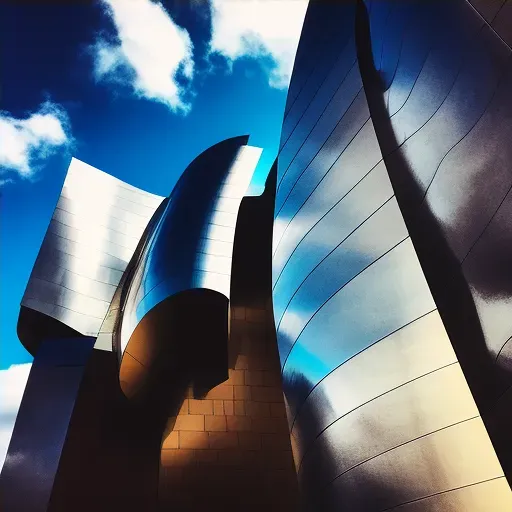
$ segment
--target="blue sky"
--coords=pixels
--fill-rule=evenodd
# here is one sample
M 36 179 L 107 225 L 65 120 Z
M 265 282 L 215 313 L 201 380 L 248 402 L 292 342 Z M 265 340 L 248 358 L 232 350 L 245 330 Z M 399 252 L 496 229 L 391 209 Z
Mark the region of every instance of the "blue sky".
M 187 164 L 204 149 L 228 137 L 249 133 L 250 144 L 265 148 L 249 192 L 259 194 L 271 164 L 276 156 L 288 83 L 307 2 L 303 0 L 219 0 L 203 1 L 99 0 L 95 3 L 39 3 L 0 5 L 2 81 L 0 123 L 0 395 L 0 457 L 2 461 L 29 367 L 16 367 L 32 360 L 16 337 L 16 325 L 21 297 L 56 203 L 71 155 L 134 185 L 160 195 L 168 195 Z

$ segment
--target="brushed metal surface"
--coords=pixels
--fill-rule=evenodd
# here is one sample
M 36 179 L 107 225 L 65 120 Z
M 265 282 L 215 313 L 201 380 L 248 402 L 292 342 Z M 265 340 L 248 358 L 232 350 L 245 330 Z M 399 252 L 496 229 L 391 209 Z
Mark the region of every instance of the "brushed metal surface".
M 490 355 L 502 369 L 510 367 L 510 264 L 504 265 L 510 250 L 510 167 L 510 114 L 510 50 L 469 3 L 462 0 L 426 2 L 358 1 L 337 3 L 310 2 L 291 82 L 280 145 L 273 237 L 273 306 L 292 447 L 307 510 L 421 510 L 444 503 L 454 511 L 470 510 L 470 496 L 475 495 L 475 510 L 483 510 L 484 499 L 492 497 L 486 480 L 500 483 L 492 505 L 503 511 L 512 500 L 504 474 L 476 406 L 490 404 L 508 388 L 486 369 Z M 487 352 L 469 347 L 473 316 L 464 287 L 452 293 L 452 283 L 462 272 L 479 320 L 473 331 L 483 330 Z M 506 392 L 490 434 L 502 433 L 500 457 L 506 461 Z M 339 20 L 339 34 L 326 36 L 310 19 L 327 19 L 329 12 Z M 440 258 L 447 246 L 454 259 Z M 317 60 L 306 59 L 307 47 Z
M 61 193 L 25 291 L 22 301 L 22 305 L 50 316 L 85 335 L 96 337 L 124 271 L 133 253 L 145 227 L 163 198 L 127 184 L 77 159 L 72 158 Z M 99 343 L 97 348 L 112 349 Z
M 239 206 L 249 184 L 261 154 L 262 149 L 246 145 L 247 137 L 238 137 L 224 141 L 209 148 L 196 158 L 183 173 L 170 196 L 169 201 L 148 237 L 128 286 L 126 298 L 122 306 L 122 318 L 120 330 L 120 348 L 123 353 L 137 325 L 148 312 L 163 300 L 179 292 L 195 288 L 204 288 L 214 290 L 229 298 L 232 254 L 236 222 Z

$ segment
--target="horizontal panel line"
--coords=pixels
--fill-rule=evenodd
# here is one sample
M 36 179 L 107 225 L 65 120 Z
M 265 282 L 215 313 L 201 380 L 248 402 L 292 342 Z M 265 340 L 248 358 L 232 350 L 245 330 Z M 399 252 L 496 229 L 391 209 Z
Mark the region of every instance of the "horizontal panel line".
M 282 374 L 284 374 L 284 369 L 289 357 L 300 337 L 304 331 L 320 310 L 336 295 L 359 276 L 370 268 L 384 257 L 390 253 L 394 250 L 404 242 L 410 240 L 410 236 L 407 236 L 392 247 L 379 256 L 374 260 L 358 272 L 335 291 L 325 300 L 311 316 L 299 333 L 295 339 L 287 355 L 282 367 Z
M 95 297 L 88 295 L 73 289 L 63 285 L 60 283 L 39 277 L 35 276 L 33 278 L 47 283 L 52 284 L 73 292 L 90 300 L 96 300 L 105 304 L 109 305 L 111 301 L 112 300 L 108 301 L 103 299 L 99 299 Z M 32 281 L 32 276 L 29 282 Z M 116 288 L 115 286 L 112 287 Z M 115 289 L 114 292 L 115 294 Z M 58 305 L 60 304 L 55 304 Z
M 209 237 L 202 236 L 200 239 L 205 240 L 212 240 L 212 241 L 225 243 L 230 245 L 233 246 L 233 242 L 229 241 L 221 240 L 222 239 L 217 239 Z
M 114 287 L 115 288 L 117 287 L 122 276 L 122 274 L 120 277 L 118 282 L 114 284 L 103 281 L 86 276 L 78 272 L 74 271 L 62 266 L 63 265 L 54 265 L 53 269 L 61 269 L 72 274 L 76 275 L 93 282 L 95 283 L 102 284 Z M 34 267 L 34 271 L 36 271 L 37 264 L 37 260 L 35 265 Z M 123 273 L 122 271 L 116 270 L 117 272 Z M 115 270 L 116 269 L 109 269 L 111 270 Z
M 23 304 L 24 300 L 34 300 L 50 306 L 65 309 L 85 318 L 83 319 L 88 319 L 92 318 L 97 319 L 103 321 L 104 317 L 98 317 L 91 315 L 82 313 L 65 306 L 48 302 L 39 298 L 30 296 L 24 296 L 22 300 L 22 304 L 26 307 L 33 310 L 38 311 L 47 316 L 49 316 L 64 323 L 66 323 L 47 313 L 35 309 L 35 308 Z M 67 325 L 69 324 L 64 324 Z
M 94 226 L 103 227 L 111 230 L 115 232 L 138 240 L 141 236 L 130 235 L 113 227 L 105 224 L 99 223 L 94 223 Z M 138 230 L 142 235 L 144 228 L 130 224 L 126 220 L 122 220 L 109 214 L 109 216 L 104 218 L 108 220 L 111 219 L 115 219 L 120 222 L 126 225 L 126 227 Z M 57 205 L 54 211 L 59 210 L 64 213 L 71 215 L 79 219 L 83 219 L 83 216 L 75 212 L 73 212 L 62 207 Z M 56 218 L 52 216 L 52 220 Z
M 207 226 L 212 225 L 212 226 L 225 227 L 233 231 L 234 233 L 235 227 L 231 226 L 228 226 L 220 224 L 209 222 L 208 222 Z
M 193 268 L 192 271 L 195 272 L 200 272 L 205 273 L 212 274 L 229 277 L 232 275 L 229 272 L 228 274 L 216 271 L 199 268 Z
M 326 81 L 330 74 L 329 71 L 322 81 L 322 83 L 296 123 L 291 130 L 286 140 L 282 145 L 278 153 L 281 153 L 292 136 L 295 132 L 309 108 L 315 100 L 320 90 L 325 84 Z M 332 100 L 337 93 L 356 63 L 357 59 L 354 59 L 351 64 L 348 70 L 342 79 L 334 92 L 333 92 L 328 100 L 326 105 L 315 122 L 311 130 L 306 137 L 307 139 L 316 125 L 317 125 L 319 120 L 325 112 L 325 111 L 331 103 Z M 344 46 L 339 55 L 338 60 L 342 57 L 349 43 Z M 296 154 L 299 152 L 303 144 L 302 143 Z M 352 36 L 348 39 L 351 40 Z M 332 69 L 337 65 L 335 64 Z M 283 125 L 284 127 L 284 120 Z
M 281 204 L 275 216 L 277 217 L 283 208 L 295 186 L 305 172 L 320 153 L 329 140 L 345 118 L 351 108 L 359 97 L 361 93 L 365 94 L 363 85 L 360 87 L 347 107 L 328 135 L 324 139 L 320 146 L 316 152 L 299 174 L 293 183 L 287 195 Z M 316 127 L 321 118 L 318 121 L 312 129 L 300 147 L 281 177 L 281 180 L 276 190 L 276 198 L 280 200 L 279 191 L 283 182 L 284 178 L 300 152 L 302 148 L 307 143 L 309 138 Z M 345 150 L 353 139 L 353 137 L 342 151 L 335 161 L 336 162 L 339 157 Z M 370 117 L 369 115 L 362 127 Z
M 285 109 L 284 118 L 286 118 L 289 113 L 312 75 L 315 72 L 320 61 L 317 58 L 312 64 L 311 70 L 308 74 L 303 83 L 300 87 L 292 101 L 292 103 L 287 107 L 285 104 Z M 319 47 L 314 46 L 314 50 L 318 53 L 321 48 L 325 47 L 326 43 L 329 43 L 336 35 L 335 29 L 332 33 L 328 32 L 323 34 L 323 38 L 319 43 Z M 299 57 L 299 61 L 294 63 L 294 67 L 293 72 L 296 66 L 299 62 L 302 68 L 305 62 L 301 62 L 306 55 L 311 56 L 311 53 L 308 52 Z M 294 74 L 292 71 L 292 79 Z M 290 83 L 290 87 L 294 84 Z M 309 64 L 307 60 L 306 62 L 309 66 Z
M 503 350 L 508 343 L 512 341 L 512 336 L 505 341 L 500 349 L 497 354 L 495 360 L 495 364 L 496 364 Z
M 300 245 L 311 231 L 337 206 L 368 176 L 383 160 L 381 159 L 352 187 L 334 204 L 326 211 L 302 237 L 296 245 L 284 265 L 272 289 L 274 290 L 284 270 L 288 264 L 291 258 Z M 395 196 L 392 192 L 392 187 L 390 187 L 392 195 L 373 212 L 362 222 L 346 237 L 340 243 L 347 239 L 353 233 L 383 206 Z
M 98 236 L 94 239 L 98 241 L 99 241 L 103 240 L 110 244 L 116 245 L 125 249 L 132 250 L 133 250 L 133 248 L 128 246 L 123 245 L 119 243 L 108 238 Z M 69 228 L 71 229 L 69 230 L 75 231 L 81 233 L 86 233 L 88 232 L 84 230 L 73 226 L 71 226 L 60 221 L 58 219 L 52 218 L 51 220 L 52 222 L 56 222 L 60 224 Z M 54 231 L 50 231 L 51 233 L 55 234 L 59 234 Z M 131 237 L 132 238 L 136 239 L 137 238 Z M 50 227 L 51 226 L 49 226 L 48 231 Z
M 279 330 L 282 320 L 294 298 L 310 276 L 339 248 L 357 231 L 364 226 L 364 224 L 380 211 L 383 207 L 391 201 L 396 196 L 392 196 L 382 204 L 374 211 L 362 222 L 359 224 L 346 236 L 326 255 L 318 262 L 312 270 L 308 273 L 297 287 L 286 305 L 280 318 L 279 319 L 276 331 Z M 286 266 L 294 253 L 302 241 L 301 240 L 292 253 L 285 265 Z M 274 290 L 278 280 L 273 289 Z M 279 276 L 280 278 L 282 271 Z
M 114 233 L 119 236 L 128 238 L 133 239 L 137 244 L 140 239 L 140 235 L 139 237 L 132 235 L 124 233 L 112 227 L 106 226 L 107 225 L 93 223 L 88 225 L 95 227 L 93 229 L 103 228 Z M 75 230 L 80 231 L 85 231 L 83 228 L 74 226 L 74 225 L 64 222 L 56 217 L 52 216 L 51 220 L 58 222 L 63 225 Z M 79 218 L 82 218 L 68 211 L 64 210 L 60 208 L 56 208 L 63 212 L 64 212 Z
M 88 247 L 89 249 L 93 249 L 96 253 L 103 254 L 114 258 L 122 262 L 126 267 L 127 262 L 123 259 L 96 247 L 87 245 L 82 242 L 78 242 L 76 241 L 63 236 L 56 233 L 51 233 L 52 236 L 55 237 L 61 238 L 70 242 L 80 245 Z M 46 239 L 46 237 L 43 241 L 43 245 L 45 243 Z
M 509 195 L 512 191 L 512 183 L 511 185 L 498 206 L 487 223 L 482 230 L 479 235 L 471 245 L 469 249 L 464 257 L 461 261 L 460 264 L 462 268 L 462 266 L 469 255 L 475 247 L 486 232 L 492 222 L 498 213 L 498 212 Z
M 101 205 L 110 209 L 108 211 L 115 210 L 121 211 L 139 217 L 147 222 L 151 218 L 152 214 L 148 215 L 138 213 L 132 210 L 129 210 L 118 205 L 119 204 L 102 202 Z M 61 193 L 61 196 L 75 204 L 81 204 L 93 207 L 94 197 L 89 201 L 83 201 L 82 199 L 78 200 L 74 197 L 67 196 L 65 193 Z
M 326 487 L 333 484 L 334 481 L 358 467 L 365 464 L 370 461 L 390 452 L 407 445 L 415 442 L 426 437 L 431 436 L 440 432 L 461 424 L 480 418 L 480 415 L 475 416 L 471 417 L 440 428 L 419 436 L 415 438 L 400 444 L 394 447 L 384 451 L 361 462 L 353 466 L 349 469 L 345 471 L 338 475 L 327 484 L 324 486 Z
M 448 149 L 437 166 L 431 179 L 423 195 L 420 205 L 425 201 L 429 190 L 432 184 L 436 178 L 441 167 L 444 161 L 457 146 L 470 135 L 486 113 L 488 113 L 489 108 L 495 97 L 503 79 L 506 74 L 507 69 L 504 65 L 504 68 L 499 79 L 497 82 L 492 94 L 479 116 L 472 125 L 460 139 Z M 504 196 L 497 209 L 501 206 L 509 192 L 507 192 Z M 507 63 L 512 60 L 512 56 L 508 56 Z M 484 232 L 487 226 L 486 226 L 482 232 Z M 512 186 L 508 189 L 512 189 Z
M 60 248 L 56 247 L 50 248 L 52 247 L 44 247 L 42 244 L 41 249 L 42 249 L 41 253 L 48 252 L 59 252 L 66 255 L 79 260 L 84 261 L 91 261 L 87 258 L 83 257 L 72 254 L 65 251 Z M 97 268 L 101 268 L 115 271 L 116 272 L 124 273 L 124 270 L 122 270 L 112 267 L 106 265 L 100 264 Z M 64 266 L 60 268 L 65 268 Z M 116 258 L 115 256 L 112 257 Z M 36 262 L 37 264 L 37 259 Z M 119 260 L 122 261 L 124 260 Z
M 136 361 L 144 368 L 147 370 L 147 367 L 141 361 L 131 354 L 128 350 L 129 344 L 131 337 L 130 335 L 130 339 L 129 338 L 128 343 L 123 352 L 123 357 L 126 352 L 131 358 L 132 358 Z M 132 334 L 133 336 L 133 332 L 134 332 L 133 330 Z M 122 362 L 121 363 L 122 365 Z
M 471 55 L 470 51 L 472 47 L 468 42 L 467 48 L 459 60 L 459 65 L 455 76 L 443 99 L 439 105 L 430 116 L 401 143 L 396 147 L 384 156 L 385 160 L 387 158 L 400 149 L 404 144 L 425 127 L 434 116 L 438 113 L 452 93 L 459 76 L 463 69 L 466 60 Z M 477 39 L 484 26 L 483 24 L 475 34 L 474 38 Z M 389 117 L 390 121 L 396 114 L 398 111 Z M 405 100 L 403 107 L 407 104 L 408 99 Z M 415 86 L 411 90 L 411 95 Z M 426 61 L 428 59 L 428 55 Z
M 299 414 L 302 407 L 313 391 L 331 374 L 344 364 L 345 364 L 373 346 L 389 337 L 417 321 L 438 310 L 434 309 L 429 311 L 405 324 L 396 329 L 377 340 L 342 362 L 337 366 L 330 371 L 315 384 L 304 399 L 298 408 L 294 418 L 290 427 L 292 429 Z
M 147 208 L 149 210 L 154 210 L 149 216 L 153 214 L 158 205 L 154 207 L 152 206 L 148 206 L 140 202 L 134 201 L 130 199 L 120 196 L 117 194 L 105 194 L 109 196 L 108 197 L 120 199 L 134 204 L 143 208 Z M 102 205 L 112 206 L 131 213 L 134 213 L 140 216 L 142 215 L 118 206 L 114 203 L 108 202 L 108 203 L 102 201 Z M 83 184 L 78 183 L 77 184 L 71 183 L 71 186 L 65 182 L 63 186 L 71 190 L 75 190 Z M 68 199 L 74 200 L 62 193 L 60 194 Z M 102 187 L 103 185 L 102 183 L 98 183 L 98 187 Z M 160 199 L 162 200 L 165 198 L 163 197 Z M 94 200 L 94 198 L 91 199 Z
M 103 206 L 112 207 L 108 209 L 107 218 L 113 218 L 126 223 L 132 225 L 133 220 L 128 220 L 118 217 L 111 212 L 117 213 L 121 210 L 131 214 L 134 212 L 130 212 L 121 208 L 116 207 L 113 205 L 108 204 Z M 89 203 L 82 202 L 78 202 L 74 199 L 61 194 L 59 200 L 62 198 L 68 201 L 74 205 L 85 205 L 92 210 L 94 205 Z M 146 224 L 150 220 L 151 216 L 147 217 L 142 216 L 137 214 L 133 214 L 142 219 Z M 67 210 L 65 210 L 69 213 L 73 213 Z
M 331 97 L 312 127 L 290 161 L 279 180 L 276 187 L 276 197 L 278 193 L 285 176 L 301 150 L 308 140 L 311 135 L 326 112 L 328 108 L 332 105 L 332 101 L 344 83 L 350 73 L 357 65 L 357 59 L 354 59 L 351 67 L 340 83 L 336 91 Z M 363 87 L 361 84 L 361 88 L 355 93 L 354 97 L 336 123 L 334 127 L 327 136 L 317 152 L 313 157 L 310 163 L 318 154 L 327 140 L 335 130 L 361 92 Z M 284 148 L 285 147 L 283 146 L 277 156 L 278 159 Z
M 285 233 L 292 222 L 309 200 L 314 193 L 330 173 L 333 168 L 337 163 L 351 144 L 360 133 L 364 129 L 368 122 L 371 122 L 371 117 L 368 117 L 360 128 L 356 132 L 330 166 L 299 207 L 287 224 L 280 239 L 276 246 L 276 250 L 272 253 L 275 254 L 283 238 Z M 298 182 L 306 170 L 307 168 L 301 174 L 295 182 L 280 209 L 276 217 L 279 215 Z
M 444 494 L 455 491 L 464 489 L 482 484 L 500 479 L 505 478 L 504 474 L 503 476 L 499 476 L 462 486 L 456 487 L 443 491 L 431 494 L 417 499 L 404 502 L 398 505 L 395 505 L 389 508 L 383 509 L 379 512 L 388 512 L 396 509 L 405 505 L 417 502 L 428 499 L 432 497 Z
M 382 393 L 364 402 L 343 414 L 320 431 L 306 449 L 303 454 L 301 460 L 298 465 L 297 474 L 299 474 L 302 468 L 302 463 L 306 457 L 310 449 L 321 436 L 331 427 L 340 420 L 342 419 L 368 404 L 373 402 L 386 395 L 399 389 L 407 386 L 414 382 L 448 367 L 456 365 L 460 365 L 458 361 L 455 361 L 439 367 L 435 369 L 413 378 L 408 381 L 389 389 Z

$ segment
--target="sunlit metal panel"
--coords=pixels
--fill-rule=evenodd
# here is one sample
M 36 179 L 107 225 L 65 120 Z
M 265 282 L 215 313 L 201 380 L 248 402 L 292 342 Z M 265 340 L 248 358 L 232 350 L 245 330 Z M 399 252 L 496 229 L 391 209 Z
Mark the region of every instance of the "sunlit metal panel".
M 169 201 L 148 237 L 127 289 L 126 299 L 122 307 L 122 318 L 120 330 L 121 353 L 125 350 L 131 335 L 142 318 L 154 307 L 162 301 L 181 291 L 197 288 L 204 288 L 216 291 L 229 298 L 232 253 L 236 222 L 239 207 L 260 157 L 262 149 L 246 145 L 247 137 L 238 137 L 221 142 L 211 147 L 194 160 L 184 172 L 170 196 Z
M 84 335 L 96 337 L 126 267 L 148 222 L 163 199 L 159 196 L 149 193 L 127 184 L 73 157 L 70 164 L 62 190 L 22 300 L 22 305 L 52 317 Z M 98 348 L 112 349 L 98 345 Z
M 273 304 L 291 439 L 306 510 L 406 510 L 411 503 L 432 503 L 424 508 L 433 511 L 445 493 L 452 510 L 469 510 L 470 496 L 475 496 L 481 511 L 485 498 L 492 509 L 503 510 L 512 507 L 512 496 L 466 378 L 467 360 L 459 361 L 452 332 L 445 327 L 446 310 L 434 302 L 431 276 L 424 273 L 425 262 L 437 249 L 418 243 L 421 229 L 411 231 L 410 205 L 423 196 L 411 184 L 415 182 L 429 201 L 431 177 L 451 164 L 453 174 L 440 174 L 435 217 L 457 218 L 448 208 L 478 196 L 457 179 L 469 169 L 475 177 L 493 154 L 498 171 L 478 188 L 482 191 L 482 218 L 465 224 L 449 242 L 454 250 L 479 233 L 509 189 L 501 156 L 489 142 L 487 158 L 478 148 L 477 140 L 457 142 L 477 120 L 504 70 L 509 48 L 495 45 L 497 40 L 467 2 L 456 0 L 445 2 L 310 2 L 291 82 L 279 153 L 273 246 Z M 507 111 L 504 89 L 498 88 L 493 101 L 501 107 L 485 125 L 499 142 L 508 132 L 502 121 Z M 505 198 L 489 225 L 488 234 L 497 238 L 501 227 L 506 233 L 508 202 Z M 487 330 L 498 332 L 502 340 L 510 338 L 510 315 L 504 314 L 504 302 L 498 322 L 487 321 Z M 327 35 L 309 20 L 329 17 L 338 18 L 339 32 Z M 476 242 L 474 252 L 483 264 L 478 245 L 485 243 L 487 232 Z M 506 366 L 510 342 L 502 348 L 501 365 Z M 500 482 L 494 497 L 486 480 Z M 307 45 L 317 60 L 305 59 Z M 464 154 L 474 150 L 476 157 L 471 163 Z M 453 201 L 442 200 L 442 196 L 453 196 Z M 452 307 L 461 306 L 453 296 Z M 471 456 L 460 455 L 470 447 Z M 318 85 L 314 94 L 308 84 Z

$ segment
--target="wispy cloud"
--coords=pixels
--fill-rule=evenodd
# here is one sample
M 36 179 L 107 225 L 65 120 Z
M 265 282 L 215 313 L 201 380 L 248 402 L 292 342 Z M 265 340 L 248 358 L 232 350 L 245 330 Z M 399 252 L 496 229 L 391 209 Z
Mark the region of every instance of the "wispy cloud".
M 101 34 L 92 47 L 95 62 L 94 69 L 96 81 L 106 81 L 130 87 L 137 96 L 160 102 L 164 104 L 174 111 L 187 112 L 190 106 L 185 99 L 185 94 L 194 72 L 193 46 L 188 32 L 176 24 L 160 3 L 149 0 L 102 0 L 105 14 L 111 19 L 115 27 L 116 34 L 113 38 Z
M 71 144 L 72 140 L 69 128 L 69 121 L 66 111 L 60 106 L 47 100 L 39 107 L 38 111 L 30 114 L 27 118 L 17 119 L 5 111 L 0 111 L 0 186 L 13 181 L 12 179 L 2 177 L 9 171 L 13 171 L 26 178 L 31 177 L 43 160 L 55 152 L 57 148 Z
M 31 363 L 26 364 L 12 365 L 7 370 L 0 370 L 0 469 L 3 465 L 11 437 L 14 425 L 31 367 Z
M 263 63 L 265 58 L 270 58 L 273 64 L 269 72 L 269 85 L 278 88 L 286 88 L 289 83 L 296 51 L 307 6 L 308 0 L 211 0 L 212 30 L 212 38 L 210 44 L 210 51 L 222 54 L 231 62 L 242 57 L 252 57 L 258 59 Z

